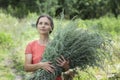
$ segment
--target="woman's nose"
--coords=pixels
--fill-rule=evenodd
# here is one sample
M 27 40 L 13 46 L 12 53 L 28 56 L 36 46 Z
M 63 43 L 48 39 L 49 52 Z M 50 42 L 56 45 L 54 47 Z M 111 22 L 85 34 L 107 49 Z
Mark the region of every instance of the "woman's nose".
M 45 24 L 42 24 L 42 27 L 45 27 Z

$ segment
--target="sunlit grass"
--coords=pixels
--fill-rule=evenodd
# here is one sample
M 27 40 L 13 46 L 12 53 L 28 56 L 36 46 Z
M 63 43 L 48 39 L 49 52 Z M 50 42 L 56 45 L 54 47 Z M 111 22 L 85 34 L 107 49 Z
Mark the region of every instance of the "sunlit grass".
M 5 50 L 0 50 L 0 80 L 14 80 L 14 75 L 11 70 L 10 67 L 12 65 L 6 66 L 9 64 L 11 64 L 4 61 L 7 60 L 8 56 L 9 55 L 7 50 L 3 49 Z

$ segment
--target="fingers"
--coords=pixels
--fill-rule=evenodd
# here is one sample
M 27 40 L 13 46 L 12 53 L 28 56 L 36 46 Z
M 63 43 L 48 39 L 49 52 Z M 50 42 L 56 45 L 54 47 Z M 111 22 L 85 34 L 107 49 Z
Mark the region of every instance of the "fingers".
M 54 73 L 54 70 L 55 68 L 52 64 L 51 66 L 51 62 L 48 62 L 48 67 L 47 68 L 48 72 Z
M 56 59 L 57 63 L 56 65 L 62 67 L 62 65 L 60 61 L 58 59 L 57 61 Z
M 48 72 L 54 73 L 54 69 L 50 68 L 52 67 L 47 67 L 46 70 Z
M 61 55 L 62 60 L 65 61 L 66 61 L 65 58 Z
M 55 69 L 55 66 L 51 65 L 52 63 L 53 62 L 48 62 L 48 64 L 51 68 Z
M 62 55 L 60 57 L 56 59 L 56 60 L 58 64 L 57 65 L 62 67 L 63 66 L 65 65 L 67 61 L 65 59 Z
M 63 62 L 60 58 L 56 58 L 58 59 L 56 60 L 58 64 L 61 64 Z
M 49 62 L 43 62 L 43 67 L 41 68 L 48 72 L 54 73 L 54 71 L 55 67 L 52 65 L 51 64 L 53 63 Z
M 66 62 L 68 61 L 64 58 L 65 57 L 61 55 L 61 56 L 56 59 L 56 61 L 59 63 Z
M 62 60 L 68 64 L 69 64 L 69 60 L 67 60 L 61 55 Z
M 46 63 L 51 64 L 53 63 L 49 61 Z
M 55 66 L 51 65 L 49 66 L 53 69 L 56 69 Z
M 70 69 L 69 68 L 69 60 L 67 60 L 64 58 L 65 57 L 61 55 L 60 57 L 56 59 L 57 65 L 65 69 L 66 70 Z
M 58 58 L 56 59 L 58 60 L 56 60 L 59 64 L 66 61 L 64 57 L 62 55 Z

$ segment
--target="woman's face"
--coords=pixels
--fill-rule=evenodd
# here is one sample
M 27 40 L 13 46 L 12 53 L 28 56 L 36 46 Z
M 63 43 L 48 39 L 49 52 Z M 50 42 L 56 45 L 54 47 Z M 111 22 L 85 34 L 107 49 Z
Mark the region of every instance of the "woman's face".
M 49 34 L 49 33 L 51 29 L 51 25 L 50 20 L 46 17 L 41 17 L 38 22 L 37 27 L 39 33 L 42 34 Z

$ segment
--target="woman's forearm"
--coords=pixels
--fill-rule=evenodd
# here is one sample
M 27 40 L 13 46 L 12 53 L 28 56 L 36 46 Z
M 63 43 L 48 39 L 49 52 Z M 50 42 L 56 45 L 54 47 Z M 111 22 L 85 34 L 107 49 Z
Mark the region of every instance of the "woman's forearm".
M 41 68 L 41 67 L 40 63 L 36 63 L 38 64 L 25 64 L 24 68 L 26 72 L 27 71 L 28 72 L 32 72 L 40 68 Z

